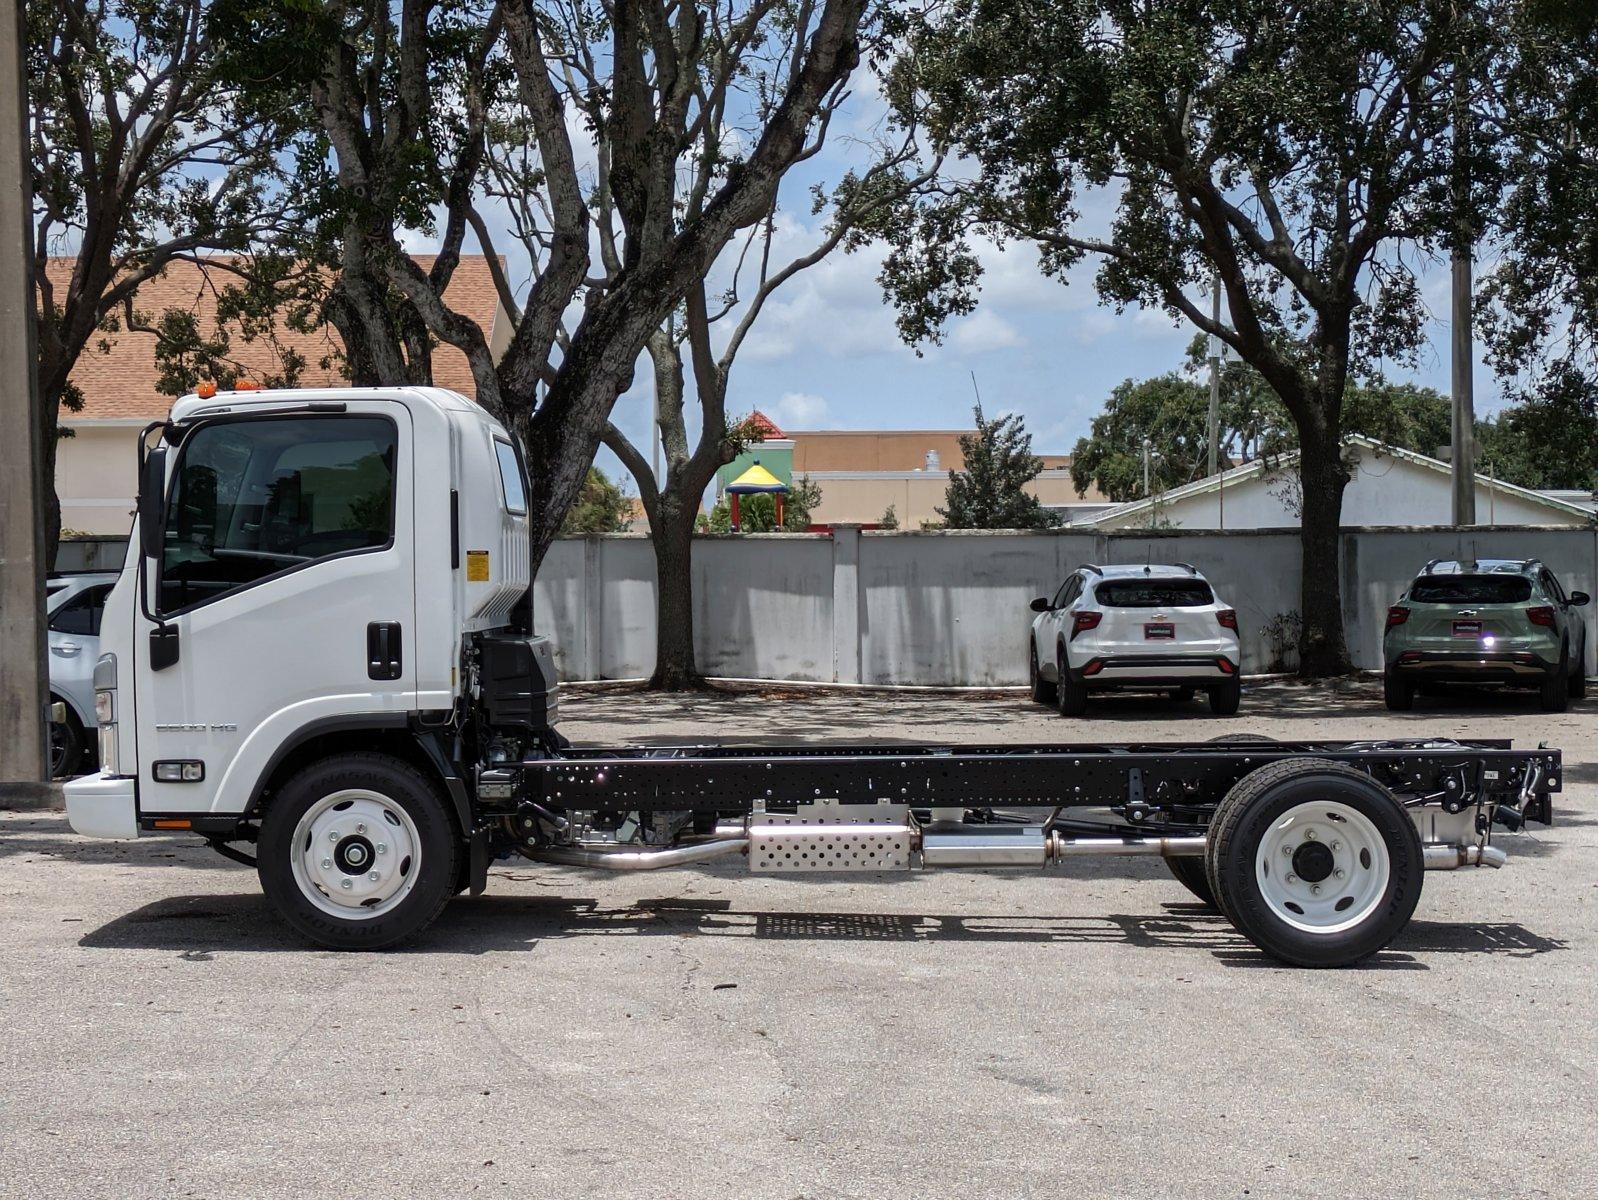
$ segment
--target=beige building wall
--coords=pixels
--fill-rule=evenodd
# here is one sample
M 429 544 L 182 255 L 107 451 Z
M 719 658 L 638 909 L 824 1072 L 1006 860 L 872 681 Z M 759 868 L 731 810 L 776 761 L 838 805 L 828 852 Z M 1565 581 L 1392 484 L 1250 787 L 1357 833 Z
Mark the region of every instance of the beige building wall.
M 129 533 L 137 486 L 137 436 L 146 421 L 67 421 L 63 424 L 74 433 L 58 443 L 56 485 L 62 504 L 62 529 L 80 533 L 124 536 Z
M 807 476 L 822 489 L 821 503 L 811 516 L 816 524 L 879 524 L 889 504 L 893 505 L 901 528 L 916 529 L 924 522 L 939 522 L 937 509 L 944 505 L 948 483 L 947 470 L 939 471 L 810 471 Z M 1047 506 L 1094 502 L 1092 491 L 1087 501 L 1077 496 L 1068 470 L 1055 469 L 1042 472 L 1026 489 Z

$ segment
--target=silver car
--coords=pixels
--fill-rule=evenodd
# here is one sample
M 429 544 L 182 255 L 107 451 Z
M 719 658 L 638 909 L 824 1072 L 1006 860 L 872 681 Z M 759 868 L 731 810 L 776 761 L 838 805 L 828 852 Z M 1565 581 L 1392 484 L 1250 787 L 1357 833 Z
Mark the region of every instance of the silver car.
M 92 674 L 99 655 L 100 626 L 106 597 L 117 578 L 116 572 L 84 572 L 51 576 L 47 583 L 47 634 L 49 679 L 52 702 L 61 702 L 65 708 L 65 720 L 51 724 L 51 775 L 57 778 L 78 774 L 93 768 L 96 755 L 94 732 L 96 726 Z

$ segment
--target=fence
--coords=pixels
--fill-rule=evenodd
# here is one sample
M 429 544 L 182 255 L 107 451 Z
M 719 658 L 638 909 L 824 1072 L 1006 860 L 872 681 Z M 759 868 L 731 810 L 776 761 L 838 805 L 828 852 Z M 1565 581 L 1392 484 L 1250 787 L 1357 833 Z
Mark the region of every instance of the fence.
M 1023 683 L 1030 599 L 1053 591 L 1065 573 L 1080 563 L 1194 563 L 1240 613 L 1246 673 L 1294 669 L 1300 579 L 1298 531 L 1160 531 L 1129 533 L 885 532 L 840 528 L 831 534 L 706 536 L 696 539 L 694 554 L 695 639 L 700 669 L 713 676 L 878 685 L 999 686 Z M 655 646 L 654 564 L 650 543 L 642 534 L 559 539 L 546 558 L 535 588 L 536 624 L 556 642 L 558 667 L 565 679 L 633 679 L 651 673 Z M 1598 533 L 1591 529 L 1501 528 L 1489 529 L 1348 528 L 1341 536 L 1343 606 L 1350 652 L 1358 668 L 1379 669 L 1385 611 L 1416 571 L 1432 557 L 1541 557 L 1569 588 L 1593 592 L 1598 581 Z M 1589 608 L 1589 644 L 1598 636 Z

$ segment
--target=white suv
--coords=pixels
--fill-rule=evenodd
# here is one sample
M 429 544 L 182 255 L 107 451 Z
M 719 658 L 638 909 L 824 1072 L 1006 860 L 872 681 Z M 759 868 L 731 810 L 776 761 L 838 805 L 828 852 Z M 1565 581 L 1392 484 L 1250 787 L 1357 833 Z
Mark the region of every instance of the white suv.
M 1174 698 L 1188 700 L 1201 688 L 1207 692 L 1211 711 L 1220 716 L 1236 714 L 1240 700 L 1240 648 L 1237 616 L 1196 569 L 1186 564 L 1147 566 L 1081 566 L 1068 576 L 1053 597 L 1039 597 L 1031 603 L 1035 616 L 1029 638 L 1030 680 L 1034 700 L 1057 704 L 1062 716 L 1083 714 L 1089 691 L 1114 689 L 1170 691 Z

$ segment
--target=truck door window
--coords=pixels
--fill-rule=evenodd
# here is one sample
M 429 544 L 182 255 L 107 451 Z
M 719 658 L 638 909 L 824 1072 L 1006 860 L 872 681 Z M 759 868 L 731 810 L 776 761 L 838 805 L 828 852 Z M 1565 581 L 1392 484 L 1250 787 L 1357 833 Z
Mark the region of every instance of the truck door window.
M 168 510 L 160 584 L 160 609 L 169 613 L 205 603 L 269 577 L 333 556 L 385 548 L 393 538 L 394 476 L 397 445 L 396 425 L 385 417 L 345 416 L 246 419 L 203 426 L 188 437 L 175 473 Z

